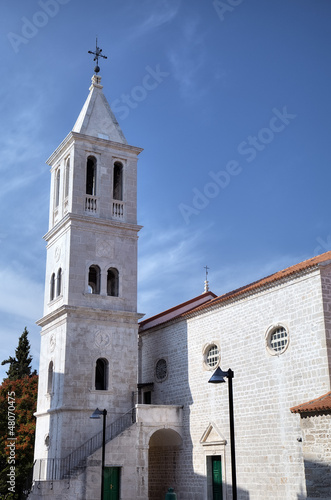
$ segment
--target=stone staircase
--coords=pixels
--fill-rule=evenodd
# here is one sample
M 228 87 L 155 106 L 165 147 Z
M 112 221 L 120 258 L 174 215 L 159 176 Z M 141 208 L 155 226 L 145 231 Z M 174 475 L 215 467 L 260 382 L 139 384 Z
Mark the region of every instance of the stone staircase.
M 103 435 L 103 430 L 85 442 L 66 457 L 61 459 L 37 459 L 34 464 L 34 472 L 33 477 L 34 481 L 47 481 L 69 479 L 77 476 L 86 469 L 87 458 L 102 447 Z M 136 422 L 136 408 L 132 409 L 107 426 L 105 432 L 105 442 L 107 443 L 115 438 Z

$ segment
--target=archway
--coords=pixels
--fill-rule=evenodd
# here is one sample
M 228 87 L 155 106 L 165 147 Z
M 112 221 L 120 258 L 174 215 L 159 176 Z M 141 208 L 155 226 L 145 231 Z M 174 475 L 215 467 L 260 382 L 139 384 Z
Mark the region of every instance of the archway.
M 178 472 L 176 470 L 178 462 L 178 458 L 182 444 L 182 438 L 177 432 L 171 429 L 159 429 L 151 437 L 149 443 L 149 467 L 148 480 L 149 500 L 158 500 L 164 498 L 169 487 L 174 487 L 176 491 L 177 476 Z

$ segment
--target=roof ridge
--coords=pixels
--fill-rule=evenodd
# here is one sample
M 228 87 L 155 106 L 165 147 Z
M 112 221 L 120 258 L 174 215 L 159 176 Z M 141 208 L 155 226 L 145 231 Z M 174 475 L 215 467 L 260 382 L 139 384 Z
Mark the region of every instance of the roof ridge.
M 203 304 L 192 310 L 184 314 L 188 315 L 210 307 L 224 301 L 229 298 L 234 298 L 240 296 L 246 291 L 254 291 L 263 286 L 280 281 L 282 279 L 309 269 L 329 260 L 331 260 L 331 250 L 324 253 L 305 260 L 271 274 L 231 291 L 225 293 L 213 299 L 206 304 Z
M 151 321 L 158 318 L 168 314 L 189 304 L 190 303 L 194 302 L 198 299 L 200 299 L 206 297 L 204 296 L 213 295 L 216 299 L 217 295 L 210 291 L 208 291 L 193 298 L 183 302 L 177 305 L 163 311 L 157 314 L 147 318 L 139 323 L 142 326 L 147 322 Z
M 329 251 L 305 260 L 250 283 L 236 289 L 217 296 L 211 291 L 206 292 L 194 298 L 179 304 L 146 319 L 139 323 L 141 332 L 149 322 L 151 326 L 146 326 L 146 330 L 155 326 L 159 326 L 179 318 L 184 318 L 203 310 L 207 309 L 232 298 L 236 298 L 242 296 L 245 292 L 252 293 L 264 286 L 275 286 L 276 283 L 294 274 L 301 273 L 324 262 L 331 261 L 331 251 Z M 213 297 L 211 299 L 185 310 L 181 310 L 190 304 L 209 296 Z M 178 310 L 178 314 L 172 315 L 171 314 Z M 163 321 L 160 318 L 165 317 Z
M 206 302 L 211 300 L 217 296 L 212 291 L 208 291 L 195 297 L 191 299 L 159 313 L 144 320 L 139 323 L 140 331 L 143 331 L 146 325 L 146 329 L 152 328 L 153 326 L 160 325 L 178 318 L 182 316 L 183 313 L 189 310 L 194 309 L 199 305 Z

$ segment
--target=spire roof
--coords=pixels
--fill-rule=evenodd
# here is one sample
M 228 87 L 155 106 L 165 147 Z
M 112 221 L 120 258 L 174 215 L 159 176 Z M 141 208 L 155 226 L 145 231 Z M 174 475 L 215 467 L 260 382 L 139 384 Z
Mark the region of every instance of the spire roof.
M 92 79 L 92 83 L 89 89 L 90 92 L 72 130 L 74 132 L 83 134 L 99 138 L 106 139 L 123 144 L 128 144 L 126 139 L 102 91 L 103 87 L 100 83 L 101 81 L 101 77 L 97 75 L 93 75 Z

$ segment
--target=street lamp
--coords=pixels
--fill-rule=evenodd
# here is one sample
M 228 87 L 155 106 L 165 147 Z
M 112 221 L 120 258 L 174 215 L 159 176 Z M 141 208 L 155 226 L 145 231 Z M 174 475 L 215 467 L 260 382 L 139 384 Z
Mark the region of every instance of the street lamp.
M 234 376 L 234 372 L 230 369 L 225 372 L 218 367 L 208 382 L 217 384 L 225 382 L 224 377 L 228 378 L 229 409 L 230 427 L 230 435 L 231 457 L 232 479 L 232 496 L 233 500 L 237 500 L 237 494 L 236 473 L 235 450 L 234 420 L 233 405 L 233 401 L 232 380 Z
M 101 410 L 97 408 L 90 417 L 92 419 L 100 419 L 102 414 L 103 416 L 103 431 L 102 452 L 102 465 L 101 486 L 101 500 L 103 500 L 104 496 L 104 477 L 105 457 L 105 441 L 106 421 L 107 409 Z

